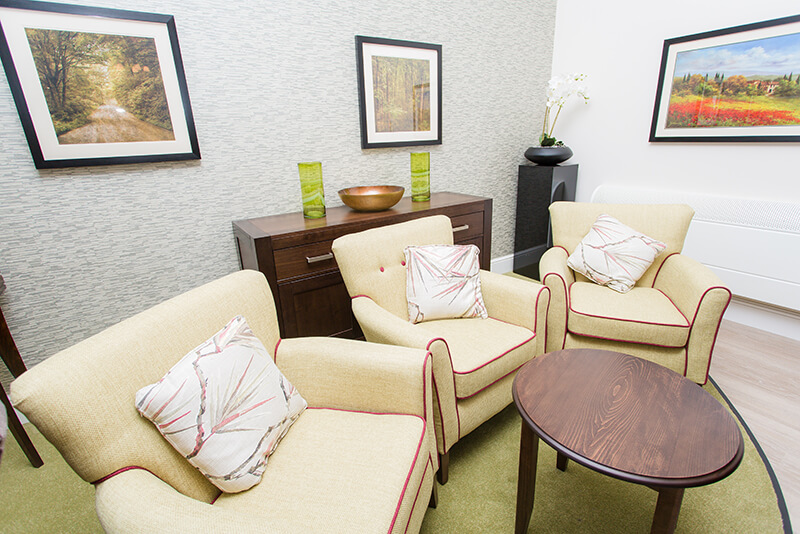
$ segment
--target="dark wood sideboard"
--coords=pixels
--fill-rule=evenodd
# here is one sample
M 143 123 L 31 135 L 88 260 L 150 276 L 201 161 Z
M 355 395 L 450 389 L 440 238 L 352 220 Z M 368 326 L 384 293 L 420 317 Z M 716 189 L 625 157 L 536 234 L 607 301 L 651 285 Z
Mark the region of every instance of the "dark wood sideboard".
M 412 203 L 410 197 L 404 197 L 394 208 L 380 212 L 356 212 L 345 206 L 328 209 L 326 217 L 318 219 L 307 219 L 299 212 L 234 221 L 233 230 L 239 254 L 241 268 L 257 270 L 265 274 L 274 295 L 282 337 L 329 336 L 359 338 L 363 335 L 352 313 L 350 299 L 331 250 L 332 241 L 342 235 L 428 216 L 442 214 L 451 218 L 456 244 L 476 244 L 481 252 L 480 260 L 482 269 L 490 270 L 491 241 L 492 199 L 455 193 L 432 193 L 430 201 Z

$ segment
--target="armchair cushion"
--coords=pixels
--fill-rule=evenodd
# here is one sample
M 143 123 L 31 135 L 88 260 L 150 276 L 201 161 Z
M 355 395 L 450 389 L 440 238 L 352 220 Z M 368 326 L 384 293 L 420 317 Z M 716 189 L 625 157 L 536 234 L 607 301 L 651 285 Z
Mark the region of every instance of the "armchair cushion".
M 433 471 L 426 449 L 426 426 L 424 418 L 406 414 L 370 413 L 322 408 L 309 408 L 295 424 L 267 465 L 263 482 L 247 492 L 236 494 L 223 494 L 213 506 L 250 516 L 266 530 L 277 532 L 404 532 L 406 527 L 399 518 L 412 515 L 410 509 L 426 471 L 430 477 Z M 425 507 L 421 506 L 417 513 L 424 514 Z
M 569 267 L 596 283 L 607 286 L 616 291 L 626 293 L 632 288 L 654 261 L 656 256 L 666 248 L 666 244 L 631 228 L 610 215 L 600 214 L 589 231 L 569 257 L 568 262 Z
M 457 400 L 470 397 L 514 371 L 535 356 L 535 333 L 526 328 L 490 318 L 488 320 L 474 319 L 455 319 L 426 322 L 418 325 L 433 337 L 445 339 L 449 349 L 455 384 L 455 392 Z
M 429 320 L 480 317 L 484 319 L 488 317 L 481 293 L 479 250 L 475 245 L 426 245 L 405 247 L 404 252 L 407 277 L 406 287 L 409 319 L 413 324 Z
M 242 316 L 237 316 L 212 337 L 184 356 L 160 381 L 140 389 L 136 395 L 136 407 L 188 461 L 203 473 L 216 486 L 227 493 L 243 491 L 260 482 L 267 460 L 289 428 L 307 406 L 305 401 L 278 369 L 264 346 L 251 330 Z
M 569 309 L 567 330 L 573 334 L 604 339 L 669 347 L 682 347 L 686 345 L 691 328 L 689 321 L 666 295 L 658 289 L 635 287 L 625 295 L 589 282 L 574 282 L 569 289 Z

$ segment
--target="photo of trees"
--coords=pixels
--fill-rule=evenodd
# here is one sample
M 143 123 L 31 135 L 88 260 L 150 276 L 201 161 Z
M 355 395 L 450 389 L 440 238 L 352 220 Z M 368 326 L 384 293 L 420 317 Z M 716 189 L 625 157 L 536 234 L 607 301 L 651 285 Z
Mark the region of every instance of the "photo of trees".
M 377 56 L 372 56 L 373 89 L 376 132 L 408 132 L 431 131 L 430 80 L 430 60 Z
M 791 34 L 681 52 L 677 54 L 665 128 L 702 128 L 800 125 L 800 33 Z
M 44 29 L 26 28 L 27 37 L 59 144 L 72 144 L 163 141 L 175 139 L 154 38 L 149 38 Z

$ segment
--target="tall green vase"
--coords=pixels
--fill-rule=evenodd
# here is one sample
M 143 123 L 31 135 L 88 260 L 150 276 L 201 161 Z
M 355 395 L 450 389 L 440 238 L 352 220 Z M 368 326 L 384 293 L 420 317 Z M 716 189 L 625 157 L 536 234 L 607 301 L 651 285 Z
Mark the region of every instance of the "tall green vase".
M 298 164 L 301 188 L 303 211 L 304 218 L 320 218 L 326 215 L 321 162 L 304 162 Z
M 421 153 L 410 153 L 411 177 L 411 198 L 413 202 L 430 201 L 430 152 L 423 152 Z

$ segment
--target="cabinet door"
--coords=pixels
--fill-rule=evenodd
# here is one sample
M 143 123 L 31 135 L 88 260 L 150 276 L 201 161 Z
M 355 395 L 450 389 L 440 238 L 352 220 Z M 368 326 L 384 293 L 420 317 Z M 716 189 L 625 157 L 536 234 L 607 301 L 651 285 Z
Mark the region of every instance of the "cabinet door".
M 351 300 L 339 271 L 334 271 L 326 274 L 280 283 L 279 288 L 281 304 L 282 337 L 331 336 L 351 338 L 358 338 L 363 336 L 351 309 Z

